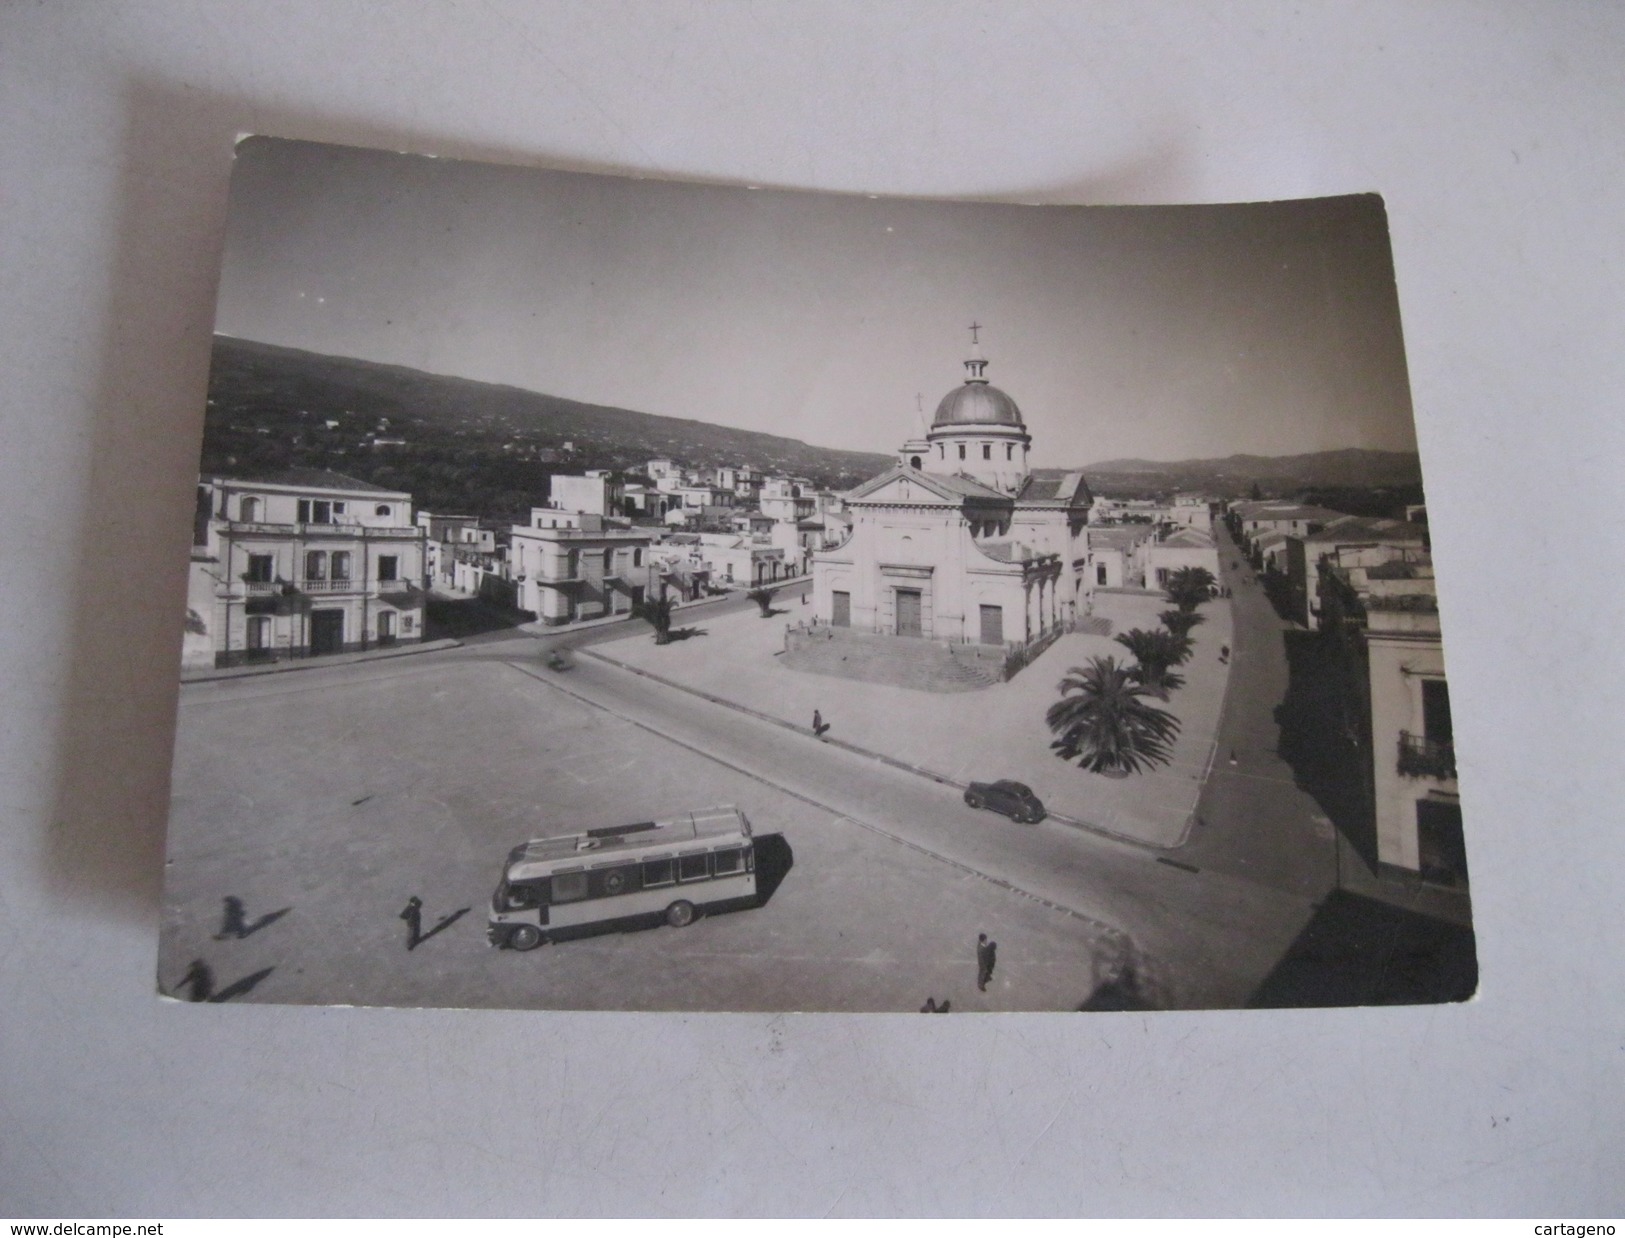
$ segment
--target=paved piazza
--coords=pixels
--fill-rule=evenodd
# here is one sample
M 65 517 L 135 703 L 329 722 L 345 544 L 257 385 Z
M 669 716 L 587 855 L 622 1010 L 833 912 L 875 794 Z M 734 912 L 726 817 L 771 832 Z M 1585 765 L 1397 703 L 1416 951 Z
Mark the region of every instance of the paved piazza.
M 952 1000 L 955 1010 L 1072 1010 L 1089 996 L 1115 941 L 1098 925 L 881 833 L 569 694 L 542 676 L 507 663 L 537 646 L 521 640 L 482 657 L 475 650 L 184 686 L 182 690 L 159 968 L 160 987 L 174 992 L 194 959 L 208 964 L 218 991 L 258 976 L 241 1001 L 568 1009 L 916 1011 L 927 996 Z M 668 928 L 568 941 L 525 954 L 494 950 L 485 943 L 486 906 L 507 849 L 528 837 L 636 820 L 716 803 L 740 804 L 761 836 L 781 835 L 794 863 L 766 906 Z M 214 941 L 227 895 L 243 899 L 249 920 L 288 910 L 242 940 Z M 425 932 L 443 916 L 464 913 L 410 953 L 398 912 L 414 893 L 423 899 Z M 999 967 L 987 995 L 976 992 L 974 943 L 982 930 L 999 941 Z
M 972 692 L 943 694 L 791 670 L 775 654 L 783 649 L 785 627 L 812 614 L 793 587 L 774 598 L 775 616 L 764 621 L 755 610 L 721 614 L 694 622 L 704 634 L 656 647 L 641 625 L 628 625 L 623 639 L 595 646 L 594 653 L 797 726 L 808 726 L 815 708 L 832 727 L 832 736 L 963 783 L 1011 776 L 1032 786 L 1050 810 L 1110 834 L 1164 849 L 1185 843 L 1208 771 L 1231 669 L 1219 652 L 1234 641 L 1230 602 L 1217 599 L 1202 606 L 1193 659 L 1178 669 L 1188 682 L 1166 702 L 1152 702 L 1173 712 L 1182 724 L 1170 763 L 1124 780 L 1091 773 L 1056 757 L 1044 716 L 1068 670 L 1100 655 L 1130 662 L 1128 652 L 1108 635 L 1066 634 L 1012 680 Z M 1159 626 L 1158 614 L 1171 605 L 1158 593 L 1104 591 L 1096 596 L 1093 613 L 1118 632 Z

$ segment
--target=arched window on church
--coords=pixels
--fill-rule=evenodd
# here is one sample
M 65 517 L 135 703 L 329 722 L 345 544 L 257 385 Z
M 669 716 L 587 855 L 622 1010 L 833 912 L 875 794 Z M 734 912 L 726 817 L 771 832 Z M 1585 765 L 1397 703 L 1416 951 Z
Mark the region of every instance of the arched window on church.
M 922 467 L 921 459 L 917 454 L 916 456 L 911 457 L 910 464 L 913 469 L 918 470 Z
M 958 455 L 961 460 L 966 459 L 966 446 L 963 442 L 958 445 Z
M 1013 444 L 1007 444 L 1007 460 L 1013 460 Z
M 991 460 L 991 443 L 984 443 L 982 446 L 983 449 L 982 456 L 984 460 Z
M 258 522 L 260 514 L 260 500 L 255 497 L 249 496 L 241 499 L 240 506 L 240 519 L 244 522 Z

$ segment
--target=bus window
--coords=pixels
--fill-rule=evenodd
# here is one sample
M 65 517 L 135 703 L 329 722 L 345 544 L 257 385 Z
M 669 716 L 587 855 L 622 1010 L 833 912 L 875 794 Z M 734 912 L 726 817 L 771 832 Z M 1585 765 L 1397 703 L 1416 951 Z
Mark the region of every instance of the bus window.
M 538 906 L 541 902 L 540 891 L 535 885 L 520 885 L 506 886 L 503 902 L 508 909 L 517 910 Z
M 709 877 L 708 854 L 703 853 L 695 855 L 686 855 L 679 858 L 679 880 L 686 881 L 701 880 Z
M 585 872 L 576 872 L 555 874 L 552 878 L 551 902 L 555 904 L 576 901 L 586 897 L 587 889 L 587 877 Z
M 673 861 L 668 859 L 646 861 L 643 865 L 643 886 L 647 887 L 673 884 L 675 879 Z
M 739 872 L 743 869 L 742 853 L 738 850 L 727 850 L 714 853 L 714 872 L 718 877 Z
M 604 896 L 612 896 L 636 890 L 638 886 L 638 868 L 634 865 L 603 870 L 596 873 L 596 891 Z

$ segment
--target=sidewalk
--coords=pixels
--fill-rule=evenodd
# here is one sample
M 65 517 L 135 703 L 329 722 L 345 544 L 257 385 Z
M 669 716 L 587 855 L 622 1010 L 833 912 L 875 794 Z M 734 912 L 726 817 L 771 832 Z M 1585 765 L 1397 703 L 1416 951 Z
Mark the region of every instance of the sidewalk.
M 832 728 L 826 740 L 952 785 L 1010 777 L 1030 784 L 1056 818 L 1157 849 L 1177 847 L 1186 836 L 1208 768 L 1228 677 L 1217 650 L 1232 640 L 1229 603 L 1214 600 L 1201 608 L 1207 621 L 1195 630 L 1196 654 L 1181 670 L 1189 681 L 1166 706 L 1182 720 L 1172 763 L 1153 772 L 1119 780 L 1092 774 L 1053 755 L 1044 715 L 1068 669 L 1101 654 L 1128 661 L 1127 651 L 1106 635 L 1067 634 L 1011 681 L 974 692 L 946 695 L 793 671 L 782 664 L 785 624 L 804 621 L 812 612 L 794 596 L 782 600 L 788 613 L 764 620 L 755 611 L 710 617 L 698 624 L 706 634 L 656 647 L 647 631 L 629 630 L 628 637 L 580 651 L 781 725 L 808 730 L 815 709 Z M 1113 632 L 1157 625 L 1157 614 L 1168 605 L 1159 595 L 1128 593 L 1099 594 L 1094 615 L 1111 621 Z
M 293 659 L 182 673 L 181 683 L 203 682 L 349 665 L 356 663 L 394 658 L 460 647 L 462 642 L 454 638 L 341 654 L 310 656 Z
M 633 623 L 633 632 L 652 637 L 652 627 L 632 614 L 616 614 L 565 624 L 548 625 L 540 619 L 517 625 L 513 630 L 535 638 L 562 637 L 624 623 Z M 697 607 L 745 598 L 748 591 L 741 585 L 722 592 L 690 600 L 673 599 L 673 628 L 683 627 L 678 618 Z M 777 590 L 784 594 L 810 591 L 811 576 L 802 576 L 769 583 L 763 587 Z M 801 609 L 798 599 L 787 603 L 795 610 Z M 779 597 L 771 604 L 779 607 Z

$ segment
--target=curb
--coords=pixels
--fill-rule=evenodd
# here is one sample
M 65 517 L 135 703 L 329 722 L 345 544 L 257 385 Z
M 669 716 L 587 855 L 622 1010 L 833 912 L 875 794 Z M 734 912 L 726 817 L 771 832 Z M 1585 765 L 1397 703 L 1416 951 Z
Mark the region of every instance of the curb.
M 693 688 L 650 671 L 630 665 L 591 648 L 583 647 L 575 652 L 684 693 L 798 734 L 806 735 L 806 729 L 777 717 L 713 694 Z M 897 769 L 958 790 L 966 790 L 967 784 L 932 770 L 843 740 L 819 737 L 818 741 Z M 1178 849 L 1162 847 L 1061 813 L 1046 813 L 1047 820 L 1095 834 L 1114 841 L 1158 853 Z
M 309 657 L 253 666 L 245 666 L 182 674 L 179 681 L 183 684 L 201 683 L 314 669 L 329 668 L 390 659 L 462 647 L 463 641 L 446 637 L 440 640 L 403 647 L 327 657 Z
M 990 875 L 967 863 L 942 854 L 922 844 L 842 811 L 813 797 L 778 783 L 759 773 L 636 719 L 628 718 L 554 680 L 545 679 L 526 667 L 510 663 L 518 671 L 588 706 L 622 718 L 630 724 L 787 795 L 831 813 L 864 829 L 1055 912 L 1079 920 L 1114 942 L 1132 944 L 1133 938 L 1127 931 L 1074 908 L 1028 890 L 1007 879 Z M 669 682 L 658 676 L 639 671 L 599 655 L 588 655 L 664 684 Z M 729 706 L 752 716 L 767 720 L 793 731 L 800 729 L 741 706 Z M 915 769 L 851 745 L 841 744 L 852 752 L 882 760 L 906 769 Z M 918 771 L 938 781 L 958 785 L 930 772 Z M 672 684 L 679 690 L 711 700 L 704 694 Z

